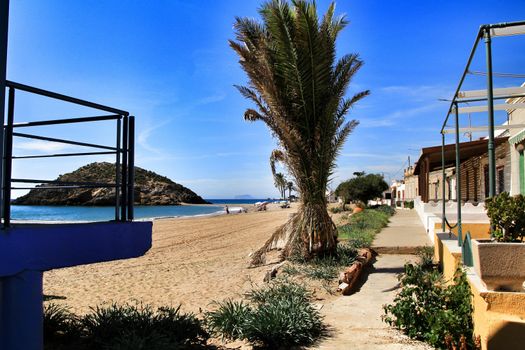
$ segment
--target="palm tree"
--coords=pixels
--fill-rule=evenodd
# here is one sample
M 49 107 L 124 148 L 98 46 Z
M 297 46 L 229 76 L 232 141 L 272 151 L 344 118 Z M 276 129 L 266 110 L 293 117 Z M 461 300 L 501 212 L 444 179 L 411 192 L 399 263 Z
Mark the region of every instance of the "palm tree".
M 336 228 L 327 211 L 326 188 L 335 165 L 335 160 L 347 137 L 358 124 L 355 120 L 345 121 L 345 115 L 356 102 L 368 95 L 369 91 L 360 92 L 349 98 L 344 98 L 347 88 L 353 76 L 363 64 L 356 54 L 345 55 L 336 61 L 336 38 L 347 23 L 345 16 L 334 17 L 335 3 L 331 4 L 322 19 L 318 18 L 315 2 L 293 0 L 291 4 L 283 0 L 274 0 L 264 3 L 259 11 L 263 22 L 247 18 L 237 18 L 234 27 L 237 40 L 230 40 L 230 45 L 240 57 L 240 64 L 250 80 L 247 86 L 236 86 L 242 95 L 253 102 L 257 109 L 247 109 L 243 117 L 248 121 L 263 121 L 279 141 L 279 149 L 273 152 L 272 157 L 286 166 L 296 185 L 301 198 L 300 208 L 252 257 L 252 264 L 263 264 L 266 251 L 275 248 L 282 248 L 282 258 L 298 253 L 307 258 L 317 255 L 332 254 L 337 247 Z
M 280 198 L 283 199 L 285 198 L 285 194 L 287 181 L 283 173 L 276 173 L 274 176 L 274 183 L 280 194 Z
M 295 184 L 291 181 L 288 181 L 286 185 L 286 187 L 288 190 L 288 198 L 290 201 L 291 195 L 292 190 L 295 190 L 294 185 Z

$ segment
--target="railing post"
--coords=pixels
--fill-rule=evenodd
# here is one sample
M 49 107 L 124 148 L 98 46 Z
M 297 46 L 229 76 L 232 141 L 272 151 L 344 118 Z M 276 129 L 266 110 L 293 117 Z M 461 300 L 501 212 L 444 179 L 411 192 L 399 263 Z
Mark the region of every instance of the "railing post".
M 446 232 L 446 225 L 445 220 L 446 216 L 445 205 L 445 185 L 446 181 L 445 162 L 445 135 L 446 134 L 442 133 L 442 143 L 441 152 L 442 174 L 442 232 Z
M 456 165 L 455 169 L 456 173 L 456 186 L 457 208 L 457 219 L 458 241 L 458 245 L 462 247 L 462 235 L 461 212 L 461 181 L 460 158 L 460 151 L 459 120 L 459 116 L 458 105 L 459 104 L 455 103 L 455 127 L 456 145 L 455 149 L 456 153 Z
M 128 172 L 127 168 L 128 158 L 128 128 L 129 130 L 128 121 L 128 117 L 124 115 L 123 119 L 123 123 L 122 138 L 123 136 L 122 145 L 122 152 L 121 187 L 122 194 L 121 201 L 121 220 L 126 222 L 127 218 L 127 211 L 128 201 L 127 197 L 128 187 Z
M 4 227 L 10 227 L 10 212 L 11 190 L 12 164 L 13 135 L 14 110 L 15 96 L 15 89 L 11 87 L 9 89 L 8 104 L 7 123 L 5 127 L 4 151 L 4 156 L 3 163 L 4 161 L 3 192 L 3 211 Z
M 3 157 L 4 153 L 4 133 L 5 103 L 6 77 L 7 61 L 7 43 L 9 27 L 9 0 L 0 0 L 0 114 L 2 128 L 0 131 L 0 157 Z M 3 183 L 3 161 L 0 161 L 0 183 Z M 0 191 L 0 213 L 4 212 L 3 208 L 2 191 Z
M 128 220 L 134 220 L 134 179 L 135 171 L 134 162 L 135 140 L 135 117 L 130 115 L 129 120 L 128 154 L 129 152 L 128 161 Z
M 490 28 L 486 27 L 484 31 L 484 35 L 486 50 L 487 81 L 487 96 L 488 118 L 488 150 L 489 184 L 489 196 L 492 197 L 496 194 L 495 188 L 496 178 L 495 180 L 496 171 L 496 167 L 494 143 L 494 116 L 493 93 L 492 61 L 491 43 Z
M 121 118 L 118 118 L 116 127 L 117 131 L 116 136 L 116 144 L 117 152 L 116 150 L 115 173 L 115 221 L 119 221 L 119 217 L 120 211 L 119 213 L 120 197 L 120 169 L 121 135 Z

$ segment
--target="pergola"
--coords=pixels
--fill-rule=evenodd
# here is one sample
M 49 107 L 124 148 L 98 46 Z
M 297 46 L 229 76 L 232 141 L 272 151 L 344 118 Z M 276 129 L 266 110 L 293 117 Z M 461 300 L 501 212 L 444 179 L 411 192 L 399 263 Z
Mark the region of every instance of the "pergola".
M 515 128 L 524 129 L 525 124 L 503 125 L 496 126 L 494 122 L 494 112 L 499 110 L 508 111 L 525 108 L 525 103 L 507 103 L 507 99 L 525 97 L 525 87 L 521 86 L 500 88 L 494 88 L 493 79 L 494 75 L 505 76 L 514 76 L 516 75 L 494 73 L 492 65 L 492 39 L 507 36 L 517 36 L 525 34 L 525 21 L 482 25 L 479 29 L 462 75 L 451 102 L 440 132 L 442 136 L 441 161 L 443 170 L 442 175 L 445 180 L 445 134 L 455 134 L 455 168 L 456 174 L 460 174 L 461 148 L 459 136 L 461 132 L 470 132 L 487 131 L 488 135 L 487 140 L 488 165 L 489 173 L 489 197 L 495 196 L 496 180 L 495 137 L 495 130 L 506 130 Z M 459 114 L 487 113 L 488 121 L 486 126 L 459 128 Z M 473 72 L 469 70 L 477 49 L 483 38 L 485 46 L 486 72 Z M 467 74 L 486 75 L 486 89 L 466 91 L 462 89 Z M 461 181 L 456 181 L 458 245 L 463 247 L 463 239 L 461 217 Z M 443 185 L 442 226 L 444 232 L 448 224 L 445 211 L 445 189 Z M 469 244 L 463 248 L 464 252 L 463 257 L 465 264 L 472 264 L 469 260 Z M 446 128 L 451 115 L 454 115 L 455 127 L 450 129 Z M 486 103 L 478 106 L 469 106 L 468 104 L 473 102 Z M 470 239 L 467 234 L 466 240 Z

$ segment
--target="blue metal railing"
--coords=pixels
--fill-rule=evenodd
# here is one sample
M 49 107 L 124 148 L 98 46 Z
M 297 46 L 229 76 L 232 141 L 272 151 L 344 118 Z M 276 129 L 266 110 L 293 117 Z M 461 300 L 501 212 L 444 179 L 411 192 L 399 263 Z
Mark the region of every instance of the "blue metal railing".
M 134 117 L 125 111 L 68 96 L 18 83 L 7 81 L 6 85 L 8 92 L 7 120 L 3 126 L 4 138 L 4 144 L 0 146 L 0 152 L 3 156 L 3 161 L 0 165 L 0 173 L 3 173 L 1 197 L 1 214 L 3 226 L 9 228 L 11 220 L 11 189 L 19 190 L 23 189 L 38 190 L 85 188 L 115 188 L 115 221 L 122 221 L 133 220 L 134 184 Z M 25 159 L 88 156 L 93 155 L 115 155 L 115 182 L 108 183 L 84 182 L 67 182 L 51 180 L 24 178 L 12 178 L 12 160 Z M 26 122 L 22 123 L 15 123 L 15 95 L 18 90 L 111 113 L 107 115 Z M 18 128 L 44 126 L 63 124 L 84 123 L 94 122 L 96 121 L 116 121 L 116 138 L 114 147 L 109 146 L 30 134 L 13 131 Z M 97 151 L 64 153 L 37 155 L 13 156 L 13 137 L 41 140 L 98 149 Z M 25 183 L 42 184 L 42 186 L 28 187 L 12 186 L 13 183 Z

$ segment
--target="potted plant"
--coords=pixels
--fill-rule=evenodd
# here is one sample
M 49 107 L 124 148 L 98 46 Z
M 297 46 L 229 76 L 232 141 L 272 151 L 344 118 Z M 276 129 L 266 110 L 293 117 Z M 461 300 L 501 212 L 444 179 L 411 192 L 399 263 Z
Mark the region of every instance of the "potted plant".
M 499 290 L 522 291 L 525 278 L 525 245 L 523 241 L 525 234 L 525 197 L 521 195 L 510 196 L 506 191 L 496 196 L 486 199 L 485 206 L 493 232 L 493 238 L 489 240 L 472 240 L 472 249 L 475 271 L 489 290 Z

